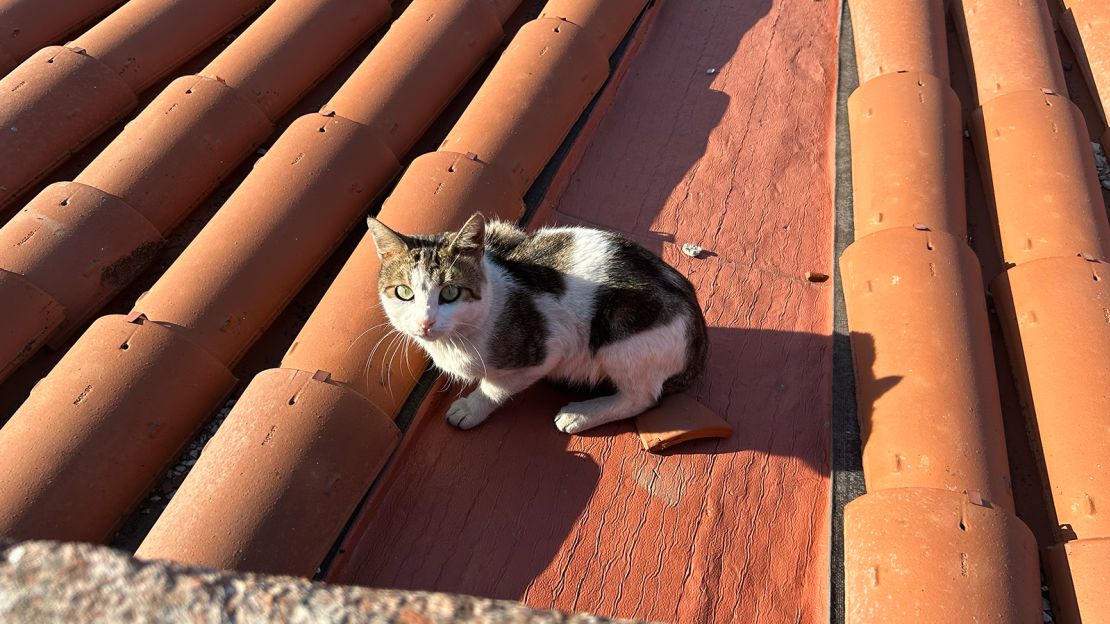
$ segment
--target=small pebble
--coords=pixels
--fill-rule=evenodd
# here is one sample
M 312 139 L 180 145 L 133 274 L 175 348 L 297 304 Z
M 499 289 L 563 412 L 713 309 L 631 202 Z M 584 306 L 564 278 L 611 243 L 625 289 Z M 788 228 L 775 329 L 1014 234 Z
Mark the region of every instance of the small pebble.
M 684 243 L 681 247 L 681 251 L 686 255 L 692 257 L 696 257 L 700 255 L 704 250 L 702 247 L 692 243 Z
M 706 70 L 706 74 L 711 75 L 715 74 L 719 71 L 718 70 L 717 68 L 709 68 Z
M 264 155 L 267 153 L 268 149 L 266 148 L 260 148 L 256 151 L 258 155 Z
M 970 134 L 969 130 L 965 129 L 963 131 L 963 135 L 965 139 L 969 139 L 970 138 Z
M 818 283 L 826 282 L 829 278 L 829 275 L 823 273 L 817 272 L 806 272 L 804 275 L 807 280 L 811 282 Z
M 187 460 L 183 463 L 187 466 L 191 466 L 195 465 L 196 461 L 195 459 L 189 459 L 191 460 Z

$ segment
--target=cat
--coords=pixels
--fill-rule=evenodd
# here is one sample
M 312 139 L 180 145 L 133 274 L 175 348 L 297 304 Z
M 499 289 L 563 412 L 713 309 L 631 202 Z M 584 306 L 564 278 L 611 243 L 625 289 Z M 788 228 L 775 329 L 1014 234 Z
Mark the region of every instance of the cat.
M 378 288 L 382 306 L 393 328 L 414 340 L 443 372 L 458 381 L 477 384 L 476 390 L 450 405 L 446 419 L 457 428 L 469 429 L 482 423 L 500 404 L 543 378 L 583 386 L 611 385 L 616 393 L 565 405 L 554 418 L 558 430 L 571 434 L 637 415 L 657 404 L 661 396 L 685 389 L 703 370 L 707 355 L 707 328 L 693 285 L 684 276 L 643 247 L 614 233 L 583 227 L 553 227 L 527 233 L 511 223 L 486 219 L 477 212 L 456 232 L 427 235 L 401 235 L 371 216 L 367 222 L 381 261 Z

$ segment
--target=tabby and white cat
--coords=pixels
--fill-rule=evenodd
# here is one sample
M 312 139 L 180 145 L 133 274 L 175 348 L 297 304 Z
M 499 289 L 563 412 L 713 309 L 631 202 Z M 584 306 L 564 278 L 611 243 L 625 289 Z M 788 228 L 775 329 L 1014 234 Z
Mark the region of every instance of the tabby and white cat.
M 546 228 L 530 234 L 506 222 L 486 221 L 477 213 L 457 232 L 415 236 L 398 234 L 374 218 L 367 219 L 381 259 L 379 290 L 382 303 L 391 325 L 425 349 L 437 367 L 458 380 L 479 383 L 471 394 L 454 402 L 446 413 L 450 424 L 466 430 L 479 425 L 499 405 L 542 378 L 588 386 L 606 383 L 616 388 L 615 394 L 568 404 L 559 411 L 554 422 L 561 432 L 575 433 L 638 414 L 655 405 L 661 395 L 684 390 L 705 366 L 708 331 L 693 287 L 685 277 L 644 248 L 613 233 L 581 227 Z

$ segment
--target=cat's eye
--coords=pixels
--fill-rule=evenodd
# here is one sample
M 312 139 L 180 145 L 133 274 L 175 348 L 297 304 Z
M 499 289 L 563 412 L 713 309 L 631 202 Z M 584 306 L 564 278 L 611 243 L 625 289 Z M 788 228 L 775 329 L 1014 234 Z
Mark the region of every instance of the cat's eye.
M 445 303 L 450 303 L 456 301 L 462 293 L 457 286 L 451 285 L 446 285 L 441 289 L 440 296 L 441 301 Z
M 414 298 L 414 293 L 410 287 L 406 285 L 399 285 L 395 287 L 394 292 L 398 299 L 405 301 L 410 301 Z

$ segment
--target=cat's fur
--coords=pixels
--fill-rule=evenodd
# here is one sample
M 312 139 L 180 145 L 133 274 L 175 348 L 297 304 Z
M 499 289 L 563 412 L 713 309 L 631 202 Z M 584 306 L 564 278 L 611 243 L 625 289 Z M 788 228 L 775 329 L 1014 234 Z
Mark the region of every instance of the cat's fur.
M 706 325 L 694 289 L 686 278 L 643 247 L 613 233 L 581 227 L 549 228 L 528 234 L 513 225 L 495 220 L 488 223 L 477 213 L 459 231 L 427 236 L 400 235 L 372 217 L 367 221 L 382 261 L 378 287 L 383 306 L 394 328 L 415 340 L 432 358 L 437 367 L 459 380 L 478 383 L 477 389 L 448 408 L 447 419 L 464 430 L 482 423 L 499 404 L 543 378 L 590 386 L 609 381 L 617 393 L 564 406 L 554 420 L 560 430 L 571 434 L 638 414 L 656 404 L 661 395 L 683 390 L 704 367 L 707 349 Z M 450 304 L 441 300 L 441 290 L 450 284 L 458 288 L 462 294 Z

